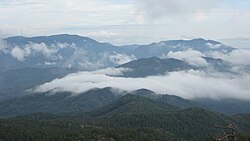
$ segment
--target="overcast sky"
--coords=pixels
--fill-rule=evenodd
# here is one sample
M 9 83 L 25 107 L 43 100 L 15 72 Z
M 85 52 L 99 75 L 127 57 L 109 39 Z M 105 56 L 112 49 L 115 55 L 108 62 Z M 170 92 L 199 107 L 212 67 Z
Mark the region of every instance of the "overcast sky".
M 0 36 L 3 37 L 15 35 L 23 35 L 28 36 L 57 34 L 62 33 L 77 34 L 91 37 L 100 41 L 106 42 L 110 42 L 114 44 L 127 44 L 136 43 L 145 44 L 150 42 L 170 39 L 189 38 L 195 38 L 200 37 L 214 39 L 243 37 L 250 38 L 250 0 L 0 0 Z

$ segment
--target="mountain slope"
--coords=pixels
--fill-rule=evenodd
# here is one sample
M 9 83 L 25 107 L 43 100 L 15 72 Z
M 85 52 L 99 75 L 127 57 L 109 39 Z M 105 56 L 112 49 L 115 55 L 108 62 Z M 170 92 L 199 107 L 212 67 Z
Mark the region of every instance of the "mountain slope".
M 133 51 L 136 57 L 137 56 L 139 58 L 146 58 L 154 56 L 159 56 L 159 57 L 171 51 L 175 52 L 178 51 L 184 51 L 188 49 L 190 49 L 198 51 L 205 54 L 210 52 L 213 51 L 226 52 L 230 52 L 235 49 L 233 48 L 222 44 L 222 43 L 215 41 L 211 40 L 207 40 L 201 38 L 190 40 L 176 40 L 162 41 L 158 43 L 153 43 L 148 45 L 144 45 L 140 46 Z
M 188 100 L 177 96 L 164 94 L 157 94 L 153 92 L 146 89 L 140 89 L 132 92 L 118 91 L 111 88 L 106 88 L 102 89 L 93 89 L 83 93 L 77 94 L 73 94 L 69 92 L 58 92 L 56 93 L 50 92 L 39 94 L 30 94 L 25 96 L 13 98 L 8 100 L 4 100 L 0 101 L 0 117 L 18 116 L 28 114 L 37 113 L 41 112 L 54 114 L 69 113 L 80 113 L 98 108 L 113 102 L 122 96 L 129 94 L 133 94 L 123 99 L 116 103 L 114 110 L 121 105 L 121 111 L 131 108 L 137 112 L 144 111 L 150 111 L 153 106 L 150 106 L 145 109 L 141 109 L 140 106 L 144 107 L 145 104 L 148 105 L 157 103 L 160 108 L 162 105 L 169 106 L 164 108 L 168 110 L 170 106 L 173 109 L 186 109 L 191 108 L 198 107 L 217 112 L 229 115 L 236 114 L 243 114 L 249 113 L 249 101 L 239 101 L 233 99 L 226 101 L 220 100 L 202 99 Z M 147 102 L 143 105 L 145 99 L 149 99 L 150 101 L 146 100 Z M 110 111 L 104 109 L 101 111 Z M 135 98 L 140 96 L 140 99 Z M 133 107 L 138 107 L 134 109 Z
M 205 66 L 200 67 L 192 65 L 191 66 L 188 62 L 172 58 L 161 59 L 157 57 L 152 57 L 148 58 L 144 58 L 132 61 L 121 65 L 115 68 L 128 68 L 132 70 L 133 71 L 124 72 L 122 76 L 127 77 L 143 77 L 155 75 L 163 75 L 169 72 L 180 71 L 195 70 L 199 70 L 207 72 L 220 72 L 225 73 L 223 72 L 230 73 L 235 73 L 232 68 L 233 68 L 233 65 L 228 62 L 225 61 L 220 59 L 216 59 L 208 57 L 202 57 L 207 63 L 207 65 Z
M 178 108 L 171 105 L 161 103 L 142 97 L 129 94 L 127 94 L 116 101 L 97 110 L 92 111 L 90 112 L 90 116 L 99 117 L 105 117 L 105 118 L 119 115 L 120 116 L 125 116 L 133 114 L 146 113 L 151 113 L 149 114 L 157 113 L 166 112 L 171 112 L 179 110 Z
M 9 45 L 17 45 L 23 47 L 28 44 L 32 42 L 32 43 L 36 43 L 39 44 L 43 43 L 47 45 L 51 45 L 59 43 L 65 43 L 69 45 L 74 44 L 78 46 L 79 47 L 91 49 L 93 47 L 92 49 L 100 49 L 100 50 L 97 51 L 102 51 L 101 49 L 106 49 L 112 50 L 116 48 L 116 47 L 110 44 L 106 43 L 100 43 L 94 40 L 87 37 L 81 37 L 83 36 L 65 34 L 61 34 L 59 35 L 43 36 L 33 37 L 29 37 L 17 36 L 11 37 L 4 39 Z
M 139 128 L 147 128 L 160 129 L 172 133 L 176 136 L 178 136 L 187 140 L 192 140 L 192 141 L 205 139 L 214 136 L 220 131 L 214 127 L 215 124 L 226 125 L 233 122 L 233 118 L 225 116 L 224 115 L 208 111 L 204 109 L 198 108 L 191 108 L 183 110 L 169 106 L 159 102 L 137 96 L 127 95 L 108 105 L 96 110 L 87 113 L 87 122 L 97 125 L 100 125 L 105 127 L 120 128 L 118 127 L 138 129 Z
M 179 71 L 193 69 L 197 69 L 197 67 L 193 66 L 192 66 L 183 61 L 175 59 L 161 59 L 156 57 L 152 57 L 150 58 L 144 58 L 129 62 L 119 66 L 116 68 L 127 68 L 132 69 L 132 71 L 126 72 L 124 72 L 123 76 L 126 77 L 143 77 L 153 75 L 162 75 L 166 73 L 167 72 Z
M 175 40 L 163 41 L 158 43 L 154 43 L 147 45 L 135 45 L 115 46 L 111 44 L 107 43 L 101 43 L 87 37 L 77 36 L 79 35 L 60 34 L 60 35 L 29 37 L 18 36 L 10 37 L 3 40 L 6 42 L 4 49 L 0 51 L 0 66 L 2 66 L 0 72 L 6 71 L 12 69 L 16 69 L 24 67 L 71 67 L 84 70 L 94 70 L 109 67 L 117 66 L 135 59 L 154 57 L 161 57 L 171 51 L 185 51 L 189 49 L 200 51 L 200 52 L 205 54 L 210 53 L 213 51 L 230 53 L 234 48 L 226 46 L 218 42 L 211 40 L 198 39 L 190 40 Z
M 90 90 L 84 93 L 79 94 L 73 94 L 68 92 L 64 92 L 52 93 L 51 92 L 39 94 L 32 94 L 25 96 L 1 101 L 0 104 L 1 107 L 0 112 L 0 116 L 4 117 L 13 116 L 17 116 L 34 113 L 38 113 L 40 112 L 56 114 L 61 113 L 71 113 L 69 112 L 76 113 L 83 112 L 97 108 L 113 102 L 123 95 L 129 94 L 129 92 L 123 92 L 114 90 L 111 88 L 106 88 L 102 89 L 96 89 Z M 158 95 L 151 91 L 145 89 L 141 89 L 130 93 L 134 95 L 129 95 L 123 99 L 118 102 L 116 102 L 117 106 L 121 106 L 122 109 L 126 109 L 136 107 L 138 106 L 138 109 L 133 109 L 140 111 L 140 107 L 145 105 L 155 104 L 165 109 L 176 109 L 176 107 L 183 109 L 193 107 L 202 107 L 194 102 L 189 101 L 176 96 L 164 95 Z M 148 109 L 141 109 L 143 111 L 149 110 L 154 106 L 149 106 Z M 144 100 L 147 98 L 152 100 Z M 140 99 L 135 98 L 140 96 Z M 128 106 L 123 108 L 122 106 Z M 71 95 L 76 95 L 72 97 Z
M 212 71 L 219 72 L 234 73 L 236 73 L 233 70 L 233 64 L 230 63 L 221 59 L 216 59 L 209 57 L 203 57 L 201 58 L 205 59 L 208 65 L 205 69 L 204 67 L 205 71 L 211 71 L 212 68 Z M 246 68 L 245 70 L 247 70 Z
M 119 93 L 115 93 L 111 88 L 105 88 L 103 89 L 93 89 L 81 94 L 77 94 L 76 96 L 71 96 L 71 93 L 65 92 L 58 93 L 52 94 L 48 92 L 49 93 L 39 94 L 34 94 L 21 97 L 3 101 L 0 101 L 0 113 L 0 117 L 3 117 L 18 116 L 27 114 L 43 112 L 44 113 L 51 113 L 55 114 L 64 113 L 79 113 L 94 109 L 100 107 L 101 107 L 112 102 L 117 99 L 121 96 Z
M 85 70 L 91 70 L 117 65 L 116 59 L 117 55 L 124 56 L 130 58 L 124 52 L 125 48 L 119 47 L 106 43 L 100 43 L 92 39 L 86 37 L 82 37 L 77 35 L 62 34 L 60 35 L 45 36 L 35 37 L 24 37 L 20 36 L 10 37 L 3 40 L 7 43 L 5 50 L 0 52 L 0 65 L 3 66 L 0 71 L 4 71 L 12 69 L 16 69 L 24 67 L 70 67 Z
M 0 141 L 7 141 L 11 140 L 16 141 L 16 140 L 21 141 L 29 141 L 27 140 L 36 141 L 43 141 L 47 140 L 54 141 L 74 141 L 78 140 L 85 141 L 134 141 L 136 140 L 141 141 L 181 141 L 181 139 L 175 136 L 168 132 L 151 129 L 144 129 L 108 128 L 95 126 L 87 125 L 81 122 L 75 121 L 73 118 L 70 122 L 66 119 L 62 118 L 58 120 L 49 119 L 43 120 L 32 119 L 28 117 L 26 118 L 7 119 L 1 120 L 0 118 Z M 48 117 L 52 117 L 49 114 Z
M 165 103 L 171 105 L 172 105 L 181 109 L 185 109 L 189 108 L 198 107 L 224 114 L 228 115 L 241 114 L 250 114 L 250 102 L 246 100 L 230 99 L 224 99 L 218 100 L 206 98 L 198 99 L 194 99 L 190 100 L 179 97 L 174 95 L 162 94 L 156 94 L 153 92 L 149 90 L 145 89 L 141 89 L 131 92 L 132 94 L 148 98 L 154 100 L 158 102 Z
M 185 109 L 193 107 L 206 107 L 197 102 L 185 99 L 182 98 L 174 95 L 160 94 L 156 94 L 153 92 L 149 90 L 145 89 L 138 89 L 140 90 L 133 91 L 132 94 L 139 96 L 145 97 L 156 101 L 159 102 L 167 104 L 172 105 L 181 109 Z
M 41 85 L 47 82 L 49 82 L 57 78 L 61 78 L 70 73 L 78 71 L 76 69 L 62 68 L 22 68 L 20 69 L 11 70 L 1 73 L 0 74 L 0 101 L 6 99 L 12 98 L 18 96 L 22 96 L 26 94 L 28 94 L 27 90 L 35 87 L 36 86 Z
M 194 101 L 201 103 L 208 109 L 212 110 L 213 111 L 219 112 L 230 115 L 239 114 L 243 113 L 246 114 L 250 114 L 250 101 L 246 100 L 230 99 L 223 99 L 219 100 L 209 99 L 202 98 L 204 99 L 195 99 Z
M 0 119 L 0 140 L 16 140 L 25 141 L 29 139 L 32 140 L 56 140 L 60 141 L 67 140 L 101 140 L 105 141 L 114 140 L 144 140 L 153 141 L 157 140 L 168 141 L 177 141 L 181 140 L 194 141 L 198 141 L 203 140 L 212 141 L 221 131 L 214 127 L 214 124 L 227 125 L 228 122 L 232 122 L 234 118 L 237 118 L 237 129 L 238 141 L 248 141 L 249 137 L 245 134 L 249 133 L 249 127 L 247 123 L 249 122 L 249 115 L 238 115 L 235 117 L 229 117 L 211 112 L 201 109 L 193 108 L 177 112 L 171 113 L 167 115 L 159 116 L 164 113 L 156 113 L 150 118 L 148 118 L 147 114 L 139 113 L 134 117 L 136 115 L 131 114 L 122 119 L 118 116 L 102 119 L 104 118 L 94 118 L 95 124 L 87 121 L 81 117 L 71 116 L 58 116 L 42 114 L 35 114 L 9 119 Z M 243 124 L 245 128 L 241 128 Z
M 17 130 L 25 129 L 22 133 L 26 135 L 25 137 L 18 134 L 21 139 L 27 138 L 27 136 L 31 138 L 39 137 L 40 134 L 47 134 L 49 130 L 51 134 L 45 137 L 49 137 L 54 133 L 58 137 L 65 137 L 58 140 L 68 139 L 68 137 L 77 137 L 78 139 L 84 137 L 87 139 L 95 139 L 92 137 L 99 137 L 103 139 L 109 140 L 113 137 L 118 138 L 116 134 L 111 132 L 118 132 L 124 139 L 139 140 L 177 140 L 198 141 L 216 137 L 219 133 L 223 133 L 214 125 L 227 125 L 230 123 L 236 124 L 238 133 L 248 134 L 250 133 L 249 122 L 249 115 L 244 115 L 228 116 L 210 111 L 200 108 L 190 108 L 182 110 L 171 105 L 154 100 L 139 96 L 129 94 L 118 98 L 109 104 L 87 112 L 79 114 L 69 114 L 58 116 L 42 114 L 33 114 L 25 116 L 2 120 L 0 118 L 0 130 L 4 131 L 2 137 L 10 138 L 9 133 L 18 133 Z M 28 134 L 30 130 L 33 134 Z M 106 93 L 107 89 L 106 91 L 100 90 Z M 141 137 L 139 139 L 135 137 Z

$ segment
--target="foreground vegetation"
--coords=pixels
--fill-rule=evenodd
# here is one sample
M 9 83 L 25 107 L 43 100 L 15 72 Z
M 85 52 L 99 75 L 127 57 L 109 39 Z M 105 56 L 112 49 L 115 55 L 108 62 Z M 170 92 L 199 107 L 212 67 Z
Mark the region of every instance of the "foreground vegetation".
M 151 99 L 133 95 L 126 95 L 112 103 L 89 112 L 74 114 L 55 115 L 38 113 L 18 117 L 3 119 L 0 120 L 0 141 L 79 141 L 90 141 L 94 140 L 107 141 L 174 141 L 180 141 L 185 140 L 190 141 L 213 140 L 223 133 L 220 129 L 214 127 L 215 124 L 226 125 L 233 123 L 237 126 L 238 141 L 249 141 L 250 136 L 246 134 L 250 134 L 250 115 L 242 115 L 228 116 L 210 111 L 200 108 L 195 108 L 181 109 L 169 104 L 158 102 Z

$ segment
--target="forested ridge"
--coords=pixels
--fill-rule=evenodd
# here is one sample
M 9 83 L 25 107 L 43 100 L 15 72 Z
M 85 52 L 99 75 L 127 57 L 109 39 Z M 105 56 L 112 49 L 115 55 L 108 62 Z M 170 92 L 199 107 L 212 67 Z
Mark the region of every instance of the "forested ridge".
M 250 128 L 249 115 L 240 115 L 228 116 L 218 113 L 213 112 L 200 108 L 194 108 L 181 109 L 172 105 L 139 96 L 129 94 L 124 96 L 112 103 L 88 112 L 73 114 L 63 114 L 57 115 L 42 113 L 37 113 L 16 117 L 4 119 L 0 119 L 0 140 L 3 141 L 52 141 L 69 141 L 84 140 L 119 141 L 135 141 L 177 141 L 181 140 L 194 141 L 206 140 L 208 141 L 213 140 L 223 132 L 214 126 L 217 124 L 222 125 L 227 125 L 231 123 L 235 124 L 237 128 L 238 141 L 248 141 L 250 138 Z

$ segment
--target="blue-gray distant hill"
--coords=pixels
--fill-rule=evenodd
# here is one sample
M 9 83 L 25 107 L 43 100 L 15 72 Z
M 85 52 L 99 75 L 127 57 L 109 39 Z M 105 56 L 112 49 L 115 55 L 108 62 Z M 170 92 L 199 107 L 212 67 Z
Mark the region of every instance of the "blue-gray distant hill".
M 169 73 L 167 72 L 182 71 L 194 70 L 209 71 L 220 72 L 233 73 L 232 70 L 232 64 L 220 59 L 215 59 L 207 57 L 203 57 L 203 59 L 207 62 L 207 66 L 200 67 L 192 65 L 184 61 L 176 59 L 171 58 L 161 59 L 157 57 L 153 57 L 149 58 L 144 58 L 132 61 L 119 66 L 116 68 L 129 68 L 131 71 L 124 72 L 122 76 L 125 77 L 143 77 L 150 76 L 163 75 Z
M 178 51 L 184 51 L 188 49 L 190 49 L 198 51 L 205 54 L 213 51 L 226 52 L 226 53 L 229 52 L 233 51 L 235 49 L 232 47 L 226 46 L 219 42 L 211 40 L 207 40 L 200 38 L 196 39 L 190 40 L 176 40 L 162 41 L 157 43 L 153 43 L 148 45 L 142 45 L 135 49 L 133 52 L 138 58 L 144 58 L 154 56 L 161 56 L 171 51 L 175 52 Z
M 154 43 L 147 45 L 132 45 L 116 46 L 109 43 L 101 43 L 90 38 L 76 35 L 63 34 L 59 35 L 30 37 L 17 36 L 11 37 L 4 39 L 6 48 L 0 52 L 0 65 L 1 67 L 0 72 L 12 69 L 17 69 L 27 67 L 66 67 L 75 68 L 83 70 L 93 70 L 107 67 L 111 67 L 119 65 L 136 59 L 154 57 L 161 57 L 171 51 L 185 51 L 189 49 L 195 50 L 205 54 L 214 51 L 222 52 L 226 53 L 231 52 L 234 48 L 224 45 L 219 42 L 211 40 L 200 39 L 188 40 L 177 40 L 163 41 L 158 43 Z
M 183 61 L 175 59 L 169 58 L 171 59 L 161 59 L 156 57 L 153 57 L 149 58 L 144 58 L 127 63 L 117 67 L 120 68 L 128 68 L 132 71 L 124 72 L 123 76 L 126 77 L 143 77 L 155 75 L 163 75 L 167 73 L 167 72 L 180 71 L 192 69 L 198 69 L 198 67 L 193 66 Z
M 145 109 L 133 109 L 130 104 L 131 110 L 139 110 L 144 111 L 150 108 L 146 103 L 141 103 L 139 99 L 137 102 L 137 97 L 142 100 L 146 98 L 151 100 L 149 102 L 147 99 L 149 105 L 154 103 L 163 109 L 166 108 L 170 111 L 178 109 L 185 109 L 197 107 L 230 115 L 235 114 L 250 114 L 250 101 L 245 101 L 235 100 L 231 99 L 230 101 L 217 100 L 205 99 L 188 100 L 177 96 L 165 94 L 157 94 L 149 90 L 145 89 L 140 89 L 132 92 L 124 91 L 119 90 L 111 88 L 105 88 L 101 89 L 94 89 L 81 93 L 77 94 L 69 92 L 55 92 L 37 93 L 24 96 L 14 98 L 7 100 L 0 101 L 0 117 L 7 117 L 20 116 L 28 114 L 38 113 L 59 114 L 77 114 L 97 109 L 110 104 L 115 103 L 123 107 L 128 107 L 122 103 L 115 101 L 128 94 L 127 98 L 132 98 L 132 101 L 136 100 L 136 103 L 129 103 L 131 104 L 135 104 L 135 107 L 140 106 Z M 97 114 L 102 114 L 103 110 L 102 110 Z M 121 108 L 126 111 L 127 109 Z M 134 100 L 134 96 L 136 96 Z

